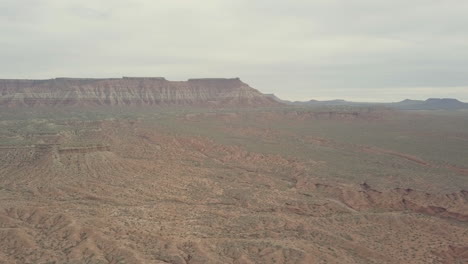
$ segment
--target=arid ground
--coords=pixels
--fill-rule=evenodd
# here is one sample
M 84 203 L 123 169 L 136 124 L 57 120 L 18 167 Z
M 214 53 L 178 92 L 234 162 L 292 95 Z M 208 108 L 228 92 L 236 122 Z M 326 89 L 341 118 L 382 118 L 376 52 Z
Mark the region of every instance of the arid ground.
M 5 108 L 0 111 L 0 263 L 10 264 L 31 263 L 191 263 L 468 263 L 468 111 L 425 111 L 402 112 L 386 109 L 342 108 L 263 108 L 238 110 L 167 108 L 116 108 L 90 108 L 86 110 L 34 108 L 15 109 Z

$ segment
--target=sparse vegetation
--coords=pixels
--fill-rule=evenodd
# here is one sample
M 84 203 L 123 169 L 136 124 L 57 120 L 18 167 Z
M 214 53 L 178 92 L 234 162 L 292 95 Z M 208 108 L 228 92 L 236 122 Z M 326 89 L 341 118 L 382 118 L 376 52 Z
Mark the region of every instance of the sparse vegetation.
M 0 238 L 0 259 L 6 263 L 332 263 L 408 263 L 427 263 L 433 259 L 462 259 L 467 241 L 467 191 L 468 117 L 457 112 L 443 114 L 394 112 L 385 109 L 335 108 L 272 108 L 235 110 L 191 109 L 106 109 L 83 111 L 14 111 L 6 109 L 0 117 Z

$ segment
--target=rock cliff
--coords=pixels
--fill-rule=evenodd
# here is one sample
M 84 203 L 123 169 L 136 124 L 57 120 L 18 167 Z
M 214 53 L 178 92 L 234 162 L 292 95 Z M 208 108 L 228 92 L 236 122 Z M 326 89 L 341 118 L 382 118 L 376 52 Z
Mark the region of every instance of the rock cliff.
M 124 77 L 122 78 L 96 79 L 88 78 L 58 78 L 46 80 L 18 80 L 8 79 L 0 80 L 0 106 L 106 106 L 129 105 L 139 106 L 148 105 L 196 105 L 219 106 L 271 106 L 281 104 L 249 86 L 238 78 L 226 79 L 190 79 L 186 81 L 169 81 L 161 77 Z

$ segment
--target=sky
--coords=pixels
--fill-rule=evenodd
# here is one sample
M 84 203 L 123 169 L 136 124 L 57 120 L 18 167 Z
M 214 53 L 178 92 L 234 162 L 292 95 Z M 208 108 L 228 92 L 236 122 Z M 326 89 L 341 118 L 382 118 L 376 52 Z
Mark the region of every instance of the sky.
M 251 86 L 265 93 L 273 93 L 283 99 L 293 100 L 328 99 L 343 99 L 357 101 L 399 101 L 406 98 L 419 99 L 448 97 L 468 101 L 468 0 L 227 0 L 0 0 L 0 78 L 44 79 L 58 77 L 164 76 L 169 80 L 182 80 L 201 77 L 239 77 Z

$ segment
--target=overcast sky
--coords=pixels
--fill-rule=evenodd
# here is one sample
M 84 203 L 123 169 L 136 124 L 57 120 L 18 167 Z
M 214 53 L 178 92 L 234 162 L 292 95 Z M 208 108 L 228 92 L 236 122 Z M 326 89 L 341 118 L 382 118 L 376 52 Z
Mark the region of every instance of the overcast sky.
M 0 78 L 100 77 L 141 76 L 163 76 L 170 80 L 182 80 L 199 77 L 239 77 L 245 82 L 265 93 L 274 93 L 284 99 L 299 100 L 336 98 L 361 101 L 398 101 L 406 98 L 423 99 L 430 97 L 455 97 L 468 102 L 468 0 L 218 0 L 0 0 Z

